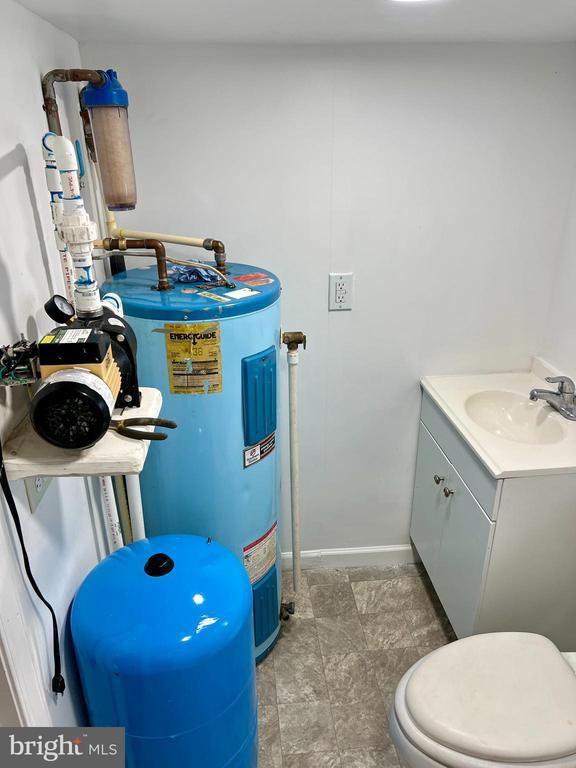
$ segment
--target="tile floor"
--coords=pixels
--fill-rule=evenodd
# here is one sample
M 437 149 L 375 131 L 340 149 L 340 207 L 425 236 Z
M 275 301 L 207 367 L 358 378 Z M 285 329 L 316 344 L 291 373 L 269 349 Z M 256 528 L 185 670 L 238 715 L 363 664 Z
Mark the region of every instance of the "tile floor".
M 297 604 L 296 613 L 283 627 L 276 648 L 257 670 L 260 723 L 259 768 L 398 768 L 397 756 L 388 734 L 387 711 L 395 688 L 404 671 L 424 654 L 454 639 L 453 632 L 427 577 L 417 565 L 401 566 L 306 570 Z M 291 573 L 284 573 L 284 601 L 292 599 Z

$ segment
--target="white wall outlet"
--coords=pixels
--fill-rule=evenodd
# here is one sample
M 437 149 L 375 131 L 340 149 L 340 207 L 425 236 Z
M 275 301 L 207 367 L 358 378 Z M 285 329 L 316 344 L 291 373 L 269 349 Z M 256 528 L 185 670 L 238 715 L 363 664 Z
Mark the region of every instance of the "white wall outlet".
M 352 310 L 353 286 L 353 273 L 329 273 L 329 311 Z
M 27 478 L 24 480 L 31 513 L 34 513 L 38 507 L 48 488 L 52 480 L 52 477 L 42 476 L 35 476 Z

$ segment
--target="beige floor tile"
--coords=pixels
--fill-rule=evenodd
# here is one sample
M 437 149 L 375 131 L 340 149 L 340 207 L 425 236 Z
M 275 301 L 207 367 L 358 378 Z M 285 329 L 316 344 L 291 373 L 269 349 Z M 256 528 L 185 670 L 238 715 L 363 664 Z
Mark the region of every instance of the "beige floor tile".
M 317 569 L 307 569 L 305 572 L 305 576 L 309 586 L 343 583 L 347 583 L 349 581 L 347 569 L 339 568 L 321 568 Z
M 347 616 L 327 617 L 316 619 L 316 624 L 321 653 L 327 655 L 338 653 L 345 653 L 367 649 L 363 628 L 358 614 L 355 612 Z
M 357 612 L 356 605 L 350 583 L 346 582 L 344 583 L 321 585 L 314 585 L 310 587 L 310 595 L 315 618 L 333 616 L 344 616 L 353 614 Z
M 305 571 L 296 615 L 283 625 L 278 643 L 272 653 L 257 669 L 260 723 L 259 744 L 259 768 L 400 768 L 388 731 L 388 715 L 397 685 L 404 672 L 421 657 L 455 638 L 453 632 L 429 580 L 418 565 L 406 565 L 344 569 L 315 569 Z M 293 595 L 289 572 L 283 572 L 284 601 Z
M 378 613 L 388 611 L 394 611 L 410 609 L 424 609 L 430 607 L 430 599 L 426 590 L 420 579 L 407 576 L 402 576 L 391 579 L 356 582 L 351 584 L 359 613 Z
M 337 752 L 320 752 L 304 754 L 289 755 L 285 755 L 283 759 L 283 768 L 341 768 L 340 758 Z
M 411 576 L 419 578 L 424 572 L 422 564 L 405 564 L 403 565 L 369 566 L 353 567 L 345 569 L 350 581 L 362 581 L 381 580 L 400 577 L 398 576 Z
M 364 708 L 358 705 L 338 705 L 332 706 L 332 713 L 338 744 L 340 750 L 364 749 L 369 748 L 384 750 L 388 749 L 391 743 L 388 728 L 387 713 L 383 704 L 379 707 L 371 706 Z
M 278 702 L 282 704 L 298 703 L 312 701 L 328 701 L 328 690 L 324 674 L 323 661 L 320 654 L 286 654 L 276 656 L 275 663 L 277 694 Z
M 375 672 L 369 658 L 369 652 L 356 652 L 352 653 L 331 655 L 324 658 L 324 667 L 330 700 L 333 705 L 356 704 L 366 707 L 371 705 L 378 706 L 382 705 L 381 693 L 379 689 Z
M 417 645 L 411 634 L 411 626 L 407 619 L 406 612 L 390 612 L 375 614 L 364 614 L 360 616 L 368 648 L 373 650 L 395 648 L 405 648 Z
M 437 646 L 420 646 L 415 650 L 417 650 L 419 657 L 422 658 L 427 655 L 433 651 L 437 649 Z
M 272 652 L 256 667 L 256 673 L 258 700 L 260 706 L 275 706 L 277 702 L 276 693 L 276 680 L 274 666 L 274 653 Z
M 344 750 L 341 754 L 341 768 L 399 768 L 399 763 L 398 758 L 393 746 L 385 750 L 365 749 Z
M 438 617 L 435 612 L 428 610 L 410 610 L 405 612 L 406 621 L 408 622 L 413 639 L 413 646 L 422 646 L 439 647 L 449 642 L 451 628 L 442 622 Z
M 394 648 L 386 650 L 369 651 L 369 661 L 374 675 L 382 692 L 391 691 L 395 690 L 401 678 L 407 670 L 421 658 L 421 654 L 417 648 Z
M 278 706 L 282 751 L 284 755 L 297 754 L 307 754 L 313 752 L 332 752 L 337 751 L 337 745 L 330 705 L 326 702 L 283 704 Z
M 394 704 L 395 690 L 391 690 L 382 692 L 382 698 L 384 709 L 386 713 L 387 717 L 388 717 Z
M 259 768 L 283 768 L 282 759 L 279 723 L 277 707 L 261 707 L 259 713 L 259 739 L 258 762 Z
M 289 621 L 283 622 L 279 638 L 276 647 L 273 652 L 275 656 L 294 653 L 298 654 L 303 653 L 320 653 L 320 648 L 318 638 L 316 622 L 314 619 L 308 619 L 292 617 Z
M 295 607 L 294 618 L 313 618 L 314 616 L 311 603 L 308 583 L 304 574 L 303 575 L 298 593 L 295 594 L 292 579 L 292 572 L 284 570 L 282 573 L 282 602 L 286 603 L 293 602 Z

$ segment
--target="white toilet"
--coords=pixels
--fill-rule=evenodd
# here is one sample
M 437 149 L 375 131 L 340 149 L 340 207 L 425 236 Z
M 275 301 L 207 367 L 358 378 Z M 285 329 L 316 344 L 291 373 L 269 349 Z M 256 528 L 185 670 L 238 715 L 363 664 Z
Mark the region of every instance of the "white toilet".
M 390 732 L 401 761 L 406 768 L 491 768 L 509 766 L 576 768 L 576 674 L 571 665 L 574 654 L 562 654 L 551 641 L 540 635 L 525 633 L 495 633 L 472 636 L 442 647 L 423 658 L 408 670 L 398 685 L 390 714 Z

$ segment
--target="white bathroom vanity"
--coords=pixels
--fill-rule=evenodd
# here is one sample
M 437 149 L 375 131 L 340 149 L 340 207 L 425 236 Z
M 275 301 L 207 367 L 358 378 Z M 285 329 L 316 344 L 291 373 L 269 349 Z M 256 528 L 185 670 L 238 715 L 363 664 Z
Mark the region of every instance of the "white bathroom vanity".
M 411 527 L 411 537 L 458 637 L 493 631 L 526 631 L 545 634 L 563 651 L 576 651 L 576 422 L 568 421 L 546 404 L 528 400 L 531 388 L 552 388 L 543 378 L 558 373 L 536 358 L 531 372 L 461 376 L 433 376 L 422 379 L 423 395 Z

